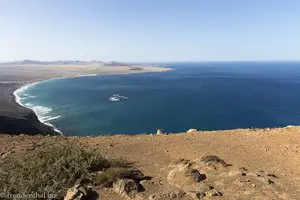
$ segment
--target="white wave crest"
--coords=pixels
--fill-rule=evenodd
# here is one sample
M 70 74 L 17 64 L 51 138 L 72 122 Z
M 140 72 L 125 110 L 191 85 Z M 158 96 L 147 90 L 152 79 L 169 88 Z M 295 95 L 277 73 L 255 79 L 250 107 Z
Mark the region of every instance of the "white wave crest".
M 44 106 L 39 105 L 35 105 L 31 103 L 27 103 L 23 104 L 22 101 L 22 100 L 32 98 L 34 98 L 34 96 L 31 96 L 25 93 L 30 88 L 41 82 L 34 82 L 36 83 L 31 83 L 23 86 L 13 92 L 13 93 L 15 97 L 15 101 L 20 105 L 33 111 L 34 111 L 37 116 L 38 120 L 42 123 L 47 125 L 51 127 L 57 132 L 61 133 L 62 135 L 62 132 L 57 129 L 53 124 L 49 123 L 49 122 L 54 120 L 60 118 L 60 116 L 51 116 L 50 113 L 52 110 L 52 108 Z
M 57 115 L 59 116 L 53 116 L 55 117 L 51 116 L 46 116 L 42 119 L 46 122 L 51 121 L 57 119 L 61 117 L 62 116 Z
M 52 121 L 61 117 L 62 116 L 54 116 L 50 115 L 52 108 L 47 107 L 38 105 L 35 105 L 28 103 L 24 106 L 32 110 L 36 113 L 37 116 L 39 121 L 49 126 L 50 126 L 56 131 L 60 133 L 61 133 L 54 125 L 49 122 Z
M 22 105 L 21 100 L 22 99 L 30 96 L 25 93 L 29 88 L 30 88 L 34 86 L 40 82 L 34 82 L 36 83 L 32 83 L 22 86 L 13 92 L 13 93 L 15 97 L 15 101 L 22 106 L 24 107 L 26 106 Z

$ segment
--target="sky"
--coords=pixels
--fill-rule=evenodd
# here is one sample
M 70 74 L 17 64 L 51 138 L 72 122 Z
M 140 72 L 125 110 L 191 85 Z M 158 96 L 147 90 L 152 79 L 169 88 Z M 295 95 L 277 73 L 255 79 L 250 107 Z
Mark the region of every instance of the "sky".
M 294 0 L 75 0 L 0 0 L 0 62 L 29 59 L 38 60 L 98 60 L 109 61 L 113 60 L 127 62 L 164 62 L 187 61 L 248 61 L 271 60 L 300 60 L 300 0 Z

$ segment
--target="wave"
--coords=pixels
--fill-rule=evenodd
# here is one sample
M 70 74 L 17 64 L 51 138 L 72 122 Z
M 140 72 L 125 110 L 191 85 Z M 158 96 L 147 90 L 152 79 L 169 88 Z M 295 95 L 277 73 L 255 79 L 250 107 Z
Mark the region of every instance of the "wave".
M 25 98 L 30 96 L 26 94 L 25 91 L 39 83 L 40 82 L 36 82 L 34 83 L 30 83 L 26 85 L 22 86 L 13 92 L 13 93 L 15 97 L 15 101 L 22 106 L 25 107 L 27 106 L 22 105 L 21 100 L 22 99 L 25 97 Z
M 26 94 L 26 91 L 29 89 L 42 82 L 34 82 L 36 83 L 31 83 L 23 86 L 14 91 L 13 93 L 15 97 L 15 101 L 20 105 L 31 110 L 35 113 L 37 117 L 40 122 L 47 125 L 51 127 L 57 132 L 61 134 L 63 133 L 52 124 L 51 125 L 50 121 L 60 118 L 62 116 L 51 116 L 50 114 L 52 110 L 52 108 L 44 106 L 39 105 L 35 105 L 32 103 L 23 103 L 22 100 L 33 98 L 35 98 L 35 96 L 33 96 Z
M 43 106 L 30 104 L 31 103 L 24 104 L 23 105 L 22 100 L 34 98 L 36 97 L 26 94 L 26 92 L 28 89 L 33 87 L 40 83 L 45 82 L 62 79 L 74 78 L 78 77 L 82 77 L 97 76 L 102 74 L 79 74 L 75 76 L 67 76 L 56 77 L 31 83 L 24 85 L 14 91 L 13 94 L 15 97 L 15 101 L 20 105 L 31 110 L 35 113 L 37 117 L 40 122 L 47 125 L 51 127 L 57 132 L 61 134 L 63 133 L 48 121 L 51 121 L 59 118 L 62 116 L 54 116 L 48 115 L 52 110 L 51 108 Z M 24 84 L 24 81 L 19 83 Z

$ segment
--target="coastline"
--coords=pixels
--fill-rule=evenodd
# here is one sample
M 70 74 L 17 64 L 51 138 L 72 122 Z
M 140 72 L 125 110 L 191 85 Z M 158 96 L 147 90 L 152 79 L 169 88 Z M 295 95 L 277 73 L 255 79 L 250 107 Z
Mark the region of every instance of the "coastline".
M 57 128 L 52 124 L 48 122 L 45 120 L 43 120 L 39 113 L 31 107 L 27 106 L 24 104 L 22 104 L 21 99 L 22 99 L 18 94 L 18 93 L 22 93 L 24 92 L 31 87 L 35 86 L 41 83 L 43 83 L 49 81 L 61 79 L 67 79 L 79 77 L 99 76 L 101 75 L 99 74 L 82 74 L 80 75 L 71 76 L 65 77 L 56 77 L 48 79 L 33 81 L 27 84 L 24 84 L 19 87 L 15 90 L 14 90 L 12 94 L 14 95 L 15 103 L 26 109 L 27 109 L 33 112 L 36 116 L 39 122 L 50 127 L 59 135 L 63 135 L 63 133 Z
M 118 67 L 113 67 L 106 69 L 102 72 L 93 73 L 91 71 L 85 72 L 85 71 L 68 74 L 68 73 L 62 74 L 64 73 L 51 74 L 47 76 L 46 71 L 44 77 L 32 78 L 33 79 L 12 81 L 8 80 L 1 80 L 1 83 L 7 86 L 6 91 L 4 91 L 6 97 L 9 105 L 14 107 L 13 111 L 6 112 L 0 109 L 0 134 L 9 134 L 13 135 L 24 134 L 34 135 L 38 134 L 43 135 L 62 135 L 62 132 L 58 129 L 52 124 L 43 120 L 35 110 L 21 103 L 21 99 L 18 94 L 27 89 L 43 82 L 59 79 L 64 79 L 80 77 L 95 76 L 107 75 L 126 74 L 142 73 L 153 72 L 164 72 L 168 71 L 173 70 L 172 68 L 152 67 L 141 67 L 137 70 L 131 66 L 124 66 L 118 71 Z M 16 127 L 21 123 L 28 128 L 23 130 Z M 24 120 L 26 121 L 19 122 L 19 120 Z M 103 66 L 99 66 L 100 69 Z M 7 128 L 7 123 L 9 125 Z
M 40 81 L 34 82 L 20 86 L 20 87 L 13 91 L 13 94 L 15 98 L 15 103 L 16 103 L 23 107 L 32 111 L 36 116 L 39 122 L 52 128 L 57 134 L 62 135 L 63 135 L 61 131 L 58 129 L 52 124 L 42 119 L 38 112 L 31 107 L 27 106 L 23 104 L 22 105 L 21 99 L 22 99 L 18 94 L 18 93 L 22 93 L 24 92 L 31 87 L 32 87 L 38 84 L 49 80 L 42 80 L 44 81 Z M 51 80 L 53 79 L 48 79 Z
M 17 135 L 23 134 L 34 135 L 58 135 L 58 132 L 53 129 L 52 127 L 40 122 L 35 112 L 21 105 L 17 102 L 15 97 L 14 92 L 20 88 L 29 84 L 28 82 L 26 83 L 19 84 L 0 85 L 0 107 L 0 134 Z M 4 93 L 4 95 L 1 94 Z

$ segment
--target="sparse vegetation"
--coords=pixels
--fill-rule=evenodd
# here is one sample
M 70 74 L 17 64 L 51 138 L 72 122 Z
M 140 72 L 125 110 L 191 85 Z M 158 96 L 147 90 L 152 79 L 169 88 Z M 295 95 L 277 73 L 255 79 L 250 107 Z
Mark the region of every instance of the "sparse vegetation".
M 227 166 L 226 162 L 224 160 L 217 156 L 211 155 L 207 155 L 209 156 L 205 156 L 201 158 L 201 161 L 208 164 L 220 164 L 225 167 Z
M 119 177 L 123 177 L 128 171 L 128 169 L 124 168 L 116 167 L 118 168 L 112 168 L 108 169 L 104 172 L 96 175 L 93 180 L 94 180 L 96 185 L 103 185 L 107 187 L 110 187 L 114 181 L 116 181 Z
M 46 147 L 34 150 L 35 151 L 28 152 L 21 156 L 7 159 L 0 167 L 0 184 L 1 192 L 13 193 L 30 193 L 34 192 L 39 193 L 52 193 L 57 194 L 61 197 L 66 194 L 64 193 L 77 182 L 82 179 L 92 179 L 92 174 L 98 171 L 106 171 L 111 168 L 125 169 L 131 167 L 132 164 L 122 159 L 111 159 L 104 157 L 99 151 L 92 150 L 71 142 L 60 143 L 49 145 Z M 114 177 L 116 178 L 121 173 L 116 173 Z
M 139 170 L 133 168 L 115 167 L 111 167 L 113 168 L 109 168 L 105 171 L 96 175 L 93 180 L 96 185 L 102 185 L 107 187 L 111 187 L 114 181 L 115 181 L 119 178 L 132 179 L 138 181 L 145 178 L 142 172 Z

